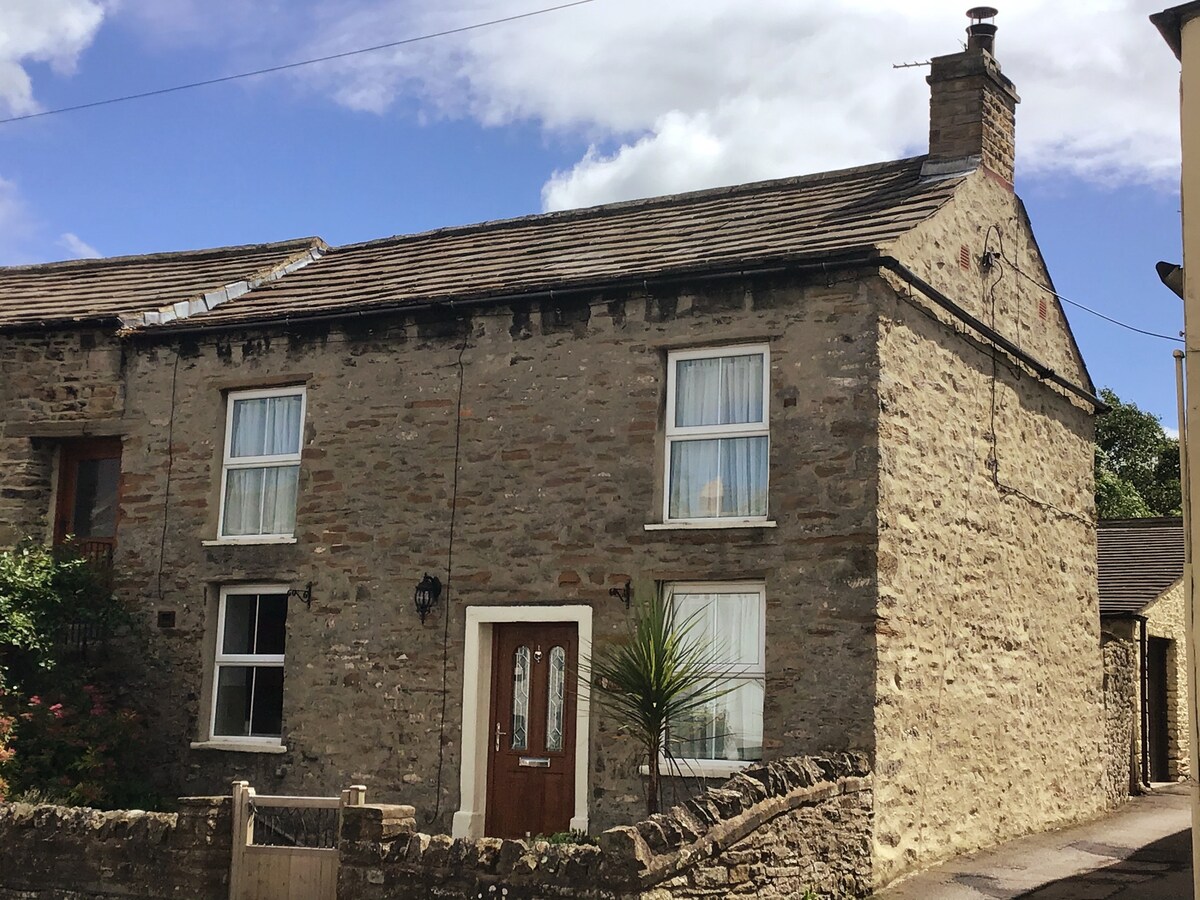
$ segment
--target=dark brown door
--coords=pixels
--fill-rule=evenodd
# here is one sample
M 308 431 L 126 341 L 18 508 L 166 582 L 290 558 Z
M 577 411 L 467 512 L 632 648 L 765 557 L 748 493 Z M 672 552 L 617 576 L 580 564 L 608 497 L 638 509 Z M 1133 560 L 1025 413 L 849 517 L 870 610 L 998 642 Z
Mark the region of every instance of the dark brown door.
M 488 778 L 485 831 L 488 836 L 515 838 L 541 834 L 547 835 L 568 830 L 574 807 L 575 725 L 577 662 L 577 627 L 573 624 L 535 624 L 496 624 L 494 634 Z
M 63 443 L 60 456 L 60 472 L 55 520 L 55 544 L 62 544 L 70 537 L 81 552 L 102 564 L 110 563 L 116 540 L 121 461 L 121 441 L 116 438 L 99 438 Z
M 1169 749 L 1167 667 L 1170 640 L 1152 637 L 1148 640 L 1147 667 L 1147 709 L 1149 780 L 1155 782 L 1169 781 Z

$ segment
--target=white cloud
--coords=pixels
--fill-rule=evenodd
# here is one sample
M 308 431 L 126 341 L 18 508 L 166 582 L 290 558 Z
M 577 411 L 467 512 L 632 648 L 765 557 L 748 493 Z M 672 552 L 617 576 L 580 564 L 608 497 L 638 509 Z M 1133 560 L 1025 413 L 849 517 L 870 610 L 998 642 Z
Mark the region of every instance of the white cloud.
M 95 248 L 71 232 L 64 232 L 56 243 L 61 248 L 68 252 L 72 258 L 81 259 L 90 259 L 99 258 L 103 255 Z
M 299 70 L 292 76 L 352 109 L 382 114 L 397 105 L 425 116 L 470 118 L 489 126 L 536 122 L 550 135 L 592 141 L 588 154 L 546 181 L 542 201 L 550 209 L 859 164 L 924 151 L 927 135 L 926 68 L 894 69 L 892 64 L 958 51 L 967 22 L 958 6 L 927 0 L 898 4 L 884 0 L 703 0 L 597 0 L 584 6 Z M 1152 0 L 1094 0 L 1086 7 L 1047 0 L 1009 0 L 1000 14 L 997 56 L 1026 101 L 1018 109 L 1018 172 L 1065 173 L 1105 182 L 1176 183 L 1178 175 L 1177 65 L 1146 16 L 1162 6 Z M 437 4 L 380 0 L 293 0 L 285 16 L 275 0 L 123 0 L 162 31 L 218 46 L 254 47 L 273 56 L 257 64 L 328 54 L 530 11 L 538 0 L 444 0 Z
M 31 78 L 26 67 L 29 63 L 47 64 L 59 75 L 73 75 L 80 54 L 91 42 L 105 15 L 105 5 L 99 0 L 5 0 L 2 26 L 0 30 L 0 107 L 12 115 L 34 112 L 39 108 L 34 96 Z

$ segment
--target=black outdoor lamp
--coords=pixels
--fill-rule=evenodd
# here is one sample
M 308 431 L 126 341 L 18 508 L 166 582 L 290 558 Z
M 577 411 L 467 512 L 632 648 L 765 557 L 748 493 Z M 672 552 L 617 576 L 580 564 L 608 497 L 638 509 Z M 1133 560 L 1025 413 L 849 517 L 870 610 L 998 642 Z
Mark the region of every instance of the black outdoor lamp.
M 414 604 L 422 625 L 440 597 L 442 586 L 439 579 L 426 573 L 417 586 L 414 595 Z

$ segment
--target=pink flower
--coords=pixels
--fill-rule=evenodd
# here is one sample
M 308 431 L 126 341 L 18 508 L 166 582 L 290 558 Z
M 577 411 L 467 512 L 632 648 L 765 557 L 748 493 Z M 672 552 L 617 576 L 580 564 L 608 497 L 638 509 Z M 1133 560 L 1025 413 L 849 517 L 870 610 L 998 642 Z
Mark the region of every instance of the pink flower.
M 34 706 L 40 706 L 42 703 L 42 699 L 36 695 L 32 695 L 29 700 L 29 705 Z
M 64 715 L 62 703 L 56 703 L 49 707 L 49 711 L 53 714 L 55 718 L 61 719 Z

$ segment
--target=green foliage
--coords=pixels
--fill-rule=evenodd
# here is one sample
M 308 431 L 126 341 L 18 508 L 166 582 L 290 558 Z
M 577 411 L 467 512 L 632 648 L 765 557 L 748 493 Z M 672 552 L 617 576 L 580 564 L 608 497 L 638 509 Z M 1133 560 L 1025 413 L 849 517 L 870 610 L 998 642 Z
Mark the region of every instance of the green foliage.
M 696 633 L 697 618 L 693 615 L 677 623 L 673 606 L 656 591 L 650 600 L 638 602 L 625 637 L 601 647 L 589 664 L 595 704 L 637 735 L 642 744 L 650 775 L 647 791 L 647 814 L 653 814 L 659 810 L 659 754 L 664 750 L 668 726 L 700 712 L 715 699 L 728 692 L 717 649 Z
M 541 841 L 554 845 L 563 845 L 567 844 L 574 845 L 597 845 L 597 840 L 580 829 L 572 829 L 567 831 L 559 832 L 548 835 L 538 835 L 533 838 L 534 843 Z
M 112 808 L 128 805 L 151 806 L 155 804 L 133 778 L 143 726 L 134 712 L 116 700 L 114 674 L 92 660 L 74 654 L 67 629 L 90 629 L 106 635 L 131 623 L 131 618 L 90 564 L 66 548 L 50 548 L 28 541 L 0 554 L 0 800 L 7 796 L 36 796 L 48 801 Z
M 68 624 L 91 625 L 112 628 L 128 620 L 126 612 L 114 599 L 89 562 L 63 548 L 52 549 L 27 540 L 12 550 L 0 552 L 0 686 L 8 679 L 23 677 L 31 668 L 50 669 L 56 664 L 55 641 Z
M 1125 403 L 1109 388 L 1101 390 L 1101 398 L 1112 407 L 1111 412 L 1099 417 L 1096 423 L 1095 487 L 1097 511 L 1100 518 L 1131 518 L 1180 515 L 1181 500 L 1178 441 L 1166 435 L 1158 417 L 1140 409 L 1133 403 Z

